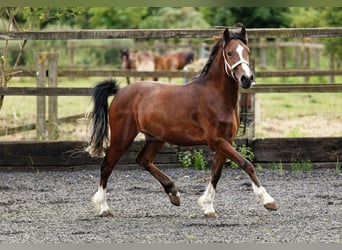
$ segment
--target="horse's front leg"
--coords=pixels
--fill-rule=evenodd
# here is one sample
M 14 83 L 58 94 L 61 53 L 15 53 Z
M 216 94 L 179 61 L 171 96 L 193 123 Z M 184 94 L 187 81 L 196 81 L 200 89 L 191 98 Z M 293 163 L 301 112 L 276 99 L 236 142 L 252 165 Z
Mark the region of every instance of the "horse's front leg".
M 223 139 L 218 139 L 220 140 L 217 140 L 215 145 L 217 145 L 217 151 L 221 152 L 222 154 L 226 155 L 226 157 L 238 164 L 249 176 L 251 180 L 254 192 L 257 196 L 260 201 L 264 206 L 266 209 L 273 210 L 277 210 L 278 208 L 277 204 L 274 198 L 273 198 L 268 194 L 266 190 L 261 184 L 258 178 L 257 177 L 255 169 L 251 162 L 250 162 L 246 159 L 242 157 L 240 153 L 238 153 L 230 143 Z
M 216 189 L 217 184 L 220 178 L 222 171 L 223 165 L 225 161 L 226 157 L 221 153 L 217 152 L 215 155 L 214 165 L 212 169 L 210 182 L 209 183 L 203 195 L 198 199 L 198 203 L 204 212 L 205 217 L 211 217 L 216 218 L 217 214 L 214 208 L 214 201 Z

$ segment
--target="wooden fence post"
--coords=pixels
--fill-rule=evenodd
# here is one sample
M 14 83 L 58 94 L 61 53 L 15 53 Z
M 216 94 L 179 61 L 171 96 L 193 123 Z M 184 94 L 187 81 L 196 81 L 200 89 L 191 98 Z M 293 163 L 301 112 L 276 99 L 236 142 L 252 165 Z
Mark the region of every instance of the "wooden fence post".
M 304 67 L 307 69 L 311 68 L 310 67 L 311 56 L 310 49 L 309 47 L 305 47 L 304 57 L 305 55 L 304 62 Z M 305 76 L 304 78 L 304 80 L 305 78 L 304 83 L 308 83 L 310 78 L 309 76 Z
M 329 55 L 329 70 L 334 70 L 335 66 L 334 68 L 335 65 L 334 64 L 334 59 L 333 55 Z M 335 83 L 335 79 L 334 75 L 330 75 L 329 78 L 329 82 L 327 82 L 331 84 Z
M 35 53 L 34 56 L 37 63 L 37 70 L 36 74 L 37 78 L 37 87 L 46 87 L 46 77 L 48 73 L 48 87 L 57 87 L 57 65 L 58 53 Z M 37 135 L 37 140 L 46 140 L 46 96 L 37 96 L 37 117 L 36 121 Z M 57 109 L 57 96 L 49 96 L 48 101 L 48 139 L 53 140 L 57 139 L 58 135 L 57 128 L 58 124 Z M 48 61 L 48 72 L 46 72 L 45 62 Z
M 57 96 L 49 96 L 48 99 L 48 139 L 51 140 L 56 140 L 58 137 L 58 123 L 57 106 L 58 108 Z M 56 53 L 49 53 L 48 56 L 49 71 L 48 72 L 48 87 L 57 87 L 57 66 L 58 54 Z
M 266 50 L 267 46 L 266 43 L 266 39 L 262 38 L 260 40 L 259 38 L 259 43 L 260 59 L 260 67 L 263 69 L 267 69 L 267 54 Z
M 36 133 L 37 140 L 45 140 L 46 136 L 45 135 L 46 131 L 45 118 L 45 105 L 46 107 L 45 100 L 45 96 L 37 96 L 37 100 L 36 109 L 37 110 L 36 123 L 37 135 Z M 46 74 L 45 69 L 46 53 L 35 53 L 34 56 L 37 63 L 37 69 L 36 73 L 37 87 L 45 87 L 45 80 Z
M 242 130 L 240 133 L 242 132 L 242 136 L 250 139 L 254 138 L 255 132 L 255 94 L 253 93 L 242 93 L 240 96 L 240 108 L 239 112 L 241 125 L 243 125 Z M 250 66 L 255 76 L 255 58 L 250 58 Z

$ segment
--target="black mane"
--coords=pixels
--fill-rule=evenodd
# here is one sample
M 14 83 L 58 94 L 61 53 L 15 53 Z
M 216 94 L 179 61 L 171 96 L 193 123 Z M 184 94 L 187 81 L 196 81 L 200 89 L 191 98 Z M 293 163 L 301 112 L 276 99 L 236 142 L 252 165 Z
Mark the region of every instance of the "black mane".
M 205 65 L 200 73 L 197 77 L 201 77 L 206 75 L 207 74 L 212 63 L 215 59 L 218 52 L 219 48 L 222 48 L 223 44 L 223 40 L 221 37 L 212 48 L 211 51 L 211 52 Z

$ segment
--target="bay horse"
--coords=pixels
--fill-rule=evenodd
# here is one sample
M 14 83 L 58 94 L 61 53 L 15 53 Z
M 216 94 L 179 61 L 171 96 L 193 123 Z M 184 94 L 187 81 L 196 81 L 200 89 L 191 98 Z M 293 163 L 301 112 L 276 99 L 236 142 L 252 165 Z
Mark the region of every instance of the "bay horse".
M 112 79 L 102 81 L 93 89 L 92 96 L 94 103 L 94 108 L 90 116 L 92 123 L 92 131 L 87 151 L 93 156 L 104 156 L 101 166 L 99 187 L 92 199 L 100 216 L 113 216 L 106 200 L 107 181 L 118 161 L 132 143 L 139 131 L 145 134 L 145 143 L 135 161 L 148 171 L 159 181 L 172 204 L 178 206 L 180 205 L 180 194 L 173 181 L 168 176 L 155 166 L 153 161 L 157 153 L 166 142 L 177 145 L 207 145 L 215 154 L 210 181 L 203 195 L 198 199 L 198 203 L 203 210 L 205 216 L 216 217 L 216 212 L 213 203 L 218 182 L 220 178 L 223 166 L 227 158 L 235 162 L 249 175 L 255 194 L 266 209 L 277 210 L 276 200 L 270 196 L 257 177 L 255 169 L 251 162 L 241 156 L 232 145 L 233 140 L 237 133 L 239 125 L 238 105 L 239 93 L 239 87 L 248 88 L 255 82 L 254 75 L 249 66 L 249 49 L 247 45 L 247 35 L 245 27 L 241 24 L 241 30 L 236 32 L 225 29 L 221 38 L 217 40 L 212 49 L 207 62 L 199 75 L 184 85 L 172 85 L 146 81 L 134 83 L 122 88 Z M 107 98 L 111 95 L 115 95 L 108 110 L 108 103 Z
M 165 57 L 165 58 L 167 66 L 166 66 L 168 70 L 183 70 L 183 69 L 186 65 L 191 63 L 194 59 L 194 53 L 190 51 L 173 51 L 171 52 L 167 52 L 162 55 Z

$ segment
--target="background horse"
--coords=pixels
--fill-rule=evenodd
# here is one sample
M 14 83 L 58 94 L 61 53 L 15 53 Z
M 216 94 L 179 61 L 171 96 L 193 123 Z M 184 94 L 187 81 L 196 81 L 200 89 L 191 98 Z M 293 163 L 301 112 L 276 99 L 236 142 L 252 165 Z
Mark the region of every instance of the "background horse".
M 131 51 L 129 57 L 131 61 L 132 61 L 136 71 L 154 71 L 155 69 L 154 57 L 152 52 L 148 51 Z M 144 80 L 144 77 L 142 77 L 141 80 Z
M 166 66 L 168 70 L 183 70 L 184 66 L 191 63 L 194 59 L 194 53 L 190 51 L 174 51 L 172 52 L 167 52 L 162 55 L 165 57 L 166 62 Z
M 137 51 L 121 50 L 121 56 L 120 54 L 121 62 L 121 68 L 125 70 L 148 71 L 155 71 L 155 67 L 154 56 L 152 52 L 142 51 Z M 129 77 L 127 77 L 127 83 L 129 84 L 130 82 Z M 145 79 L 142 76 L 141 80 Z
M 129 50 L 125 49 L 127 50 L 120 50 L 121 68 L 124 70 L 135 70 L 135 65 L 133 61 L 132 61 L 130 57 Z M 128 76 L 126 77 L 127 83 L 128 84 L 130 84 L 130 80 Z
M 194 59 L 194 53 L 190 51 L 179 51 L 167 52 L 162 55 L 156 53 L 141 51 L 137 51 L 121 50 L 121 68 L 125 70 L 148 71 L 160 71 L 181 70 L 188 64 L 190 64 Z M 157 81 L 159 77 L 153 77 L 153 81 Z M 130 83 L 128 76 L 127 78 L 127 83 Z
M 152 82 L 140 82 L 120 88 L 114 80 L 106 80 L 98 84 L 94 89 L 92 95 L 94 103 L 94 109 L 90 116 L 93 125 L 89 146 L 86 150 L 93 156 L 104 156 L 101 166 L 100 182 L 97 193 L 92 197 L 100 216 L 113 216 L 106 202 L 106 191 L 108 179 L 116 164 L 131 144 L 139 132 L 145 133 L 145 144 L 136 159 L 137 163 L 146 169 L 160 182 L 173 205 L 180 206 L 180 195 L 173 181 L 154 165 L 153 161 L 157 153 L 166 142 L 177 145 L 208 145 L 211 150 L 215 152 L 214 164 L 212 168 L 210 181 L 203 195 L 199 198 L 198 203 L 206 216 L 215 217 L 216 213 L 213 205 L 217 184 L 220 178 L 223 166 L 227 158 L 238 164 L 249 176 L 255 193 L 265 208 L 273 210 L 278 209 L 275 201 L 266 191 L 257 177 L 254 166 L 237 152 L 232 145 L 233 140 L 237 133 L 239 126 L 238 104 L 240 84 L 243 88 L 249 88 L 254 82 L 254 76 L 249 66 L 249 49 L 247 45 L 247 37 L 246 30 L 243 26 L 239 32 L 233 32 L 225 29 L 221 38 L 215 44 L 212 49 L 208 60 L 198 77 L 184 85 L 171 85 Z M 111 95 L 115 95 L 108 110 L 107 98 Z M 109 142 L 108 150 L 104 153 L 105 147 Z M 107 130 L 109 121 L 110 132 Z M 174 105 L 169 105 L 171 101 Z

